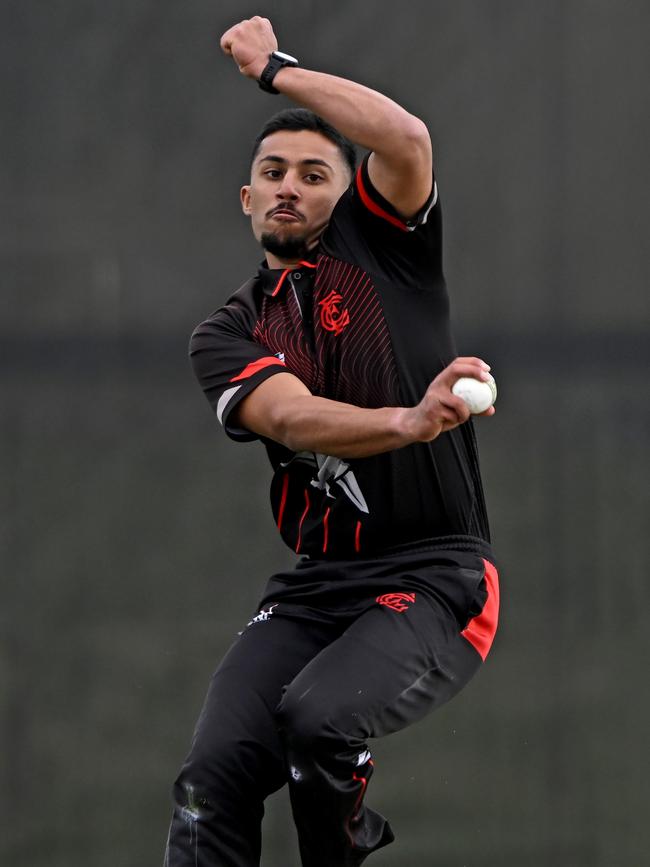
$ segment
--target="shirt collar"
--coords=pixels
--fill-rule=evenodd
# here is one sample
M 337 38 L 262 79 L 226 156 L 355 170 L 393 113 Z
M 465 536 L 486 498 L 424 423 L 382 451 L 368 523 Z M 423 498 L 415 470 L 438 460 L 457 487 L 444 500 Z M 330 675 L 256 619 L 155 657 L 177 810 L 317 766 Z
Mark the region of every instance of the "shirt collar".
M 317 254 L 313 253 L 295 265 L 284 269 L 270 269 L 264 261 L 258 266 L 257 277 L 265 295 L 272 297 L 276 297 L 281 294 L 283 289 L 287 282 L 288 275 L 298 272 L 303 276 L 314 271 L 316 267 L 316 262 Z

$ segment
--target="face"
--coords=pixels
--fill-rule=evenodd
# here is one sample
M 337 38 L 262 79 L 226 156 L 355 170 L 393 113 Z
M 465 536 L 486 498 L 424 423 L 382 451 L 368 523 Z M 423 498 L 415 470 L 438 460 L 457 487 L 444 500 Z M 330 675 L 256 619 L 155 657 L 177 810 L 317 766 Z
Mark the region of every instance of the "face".
M 350 170 L 337 146 L 319 133 L 307 130 L 293 131 L 282 130 L 271 134 L 262 141 L 251 170 L 251 182 L 240 190 L 243 212 L 250 216 L 254 235 L 266 251 L 267 261 L 270 267 L 281 267 L 297 262 L 316 246 L 336 203 L 350 183 Z

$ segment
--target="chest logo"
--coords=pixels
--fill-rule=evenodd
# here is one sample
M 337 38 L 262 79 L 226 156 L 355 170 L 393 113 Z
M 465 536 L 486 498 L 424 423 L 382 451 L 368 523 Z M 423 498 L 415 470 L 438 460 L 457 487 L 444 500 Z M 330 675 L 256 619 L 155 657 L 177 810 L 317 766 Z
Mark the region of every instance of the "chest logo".
M 332 332 L 337 336 L 350 324 L 350 317 L 347 308 L 341 310 L 342 296 L 333 289 L 319 304 L 321 311 L 321 323 L 323 328 L 328 331 Z

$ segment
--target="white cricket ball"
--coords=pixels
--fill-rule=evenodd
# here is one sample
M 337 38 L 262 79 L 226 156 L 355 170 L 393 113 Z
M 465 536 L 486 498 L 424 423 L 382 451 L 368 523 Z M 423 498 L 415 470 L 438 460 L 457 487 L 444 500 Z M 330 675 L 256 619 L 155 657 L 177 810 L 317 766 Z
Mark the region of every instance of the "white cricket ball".
M 459 378 L 452 388 L 452 392 L 463 399 L 472 414 L 479 414 L 484 412 L 492 406 L 497 396 L 497 389 L 495 380 L 491 375 L 489 381 L 482 381 L 468 377 Z

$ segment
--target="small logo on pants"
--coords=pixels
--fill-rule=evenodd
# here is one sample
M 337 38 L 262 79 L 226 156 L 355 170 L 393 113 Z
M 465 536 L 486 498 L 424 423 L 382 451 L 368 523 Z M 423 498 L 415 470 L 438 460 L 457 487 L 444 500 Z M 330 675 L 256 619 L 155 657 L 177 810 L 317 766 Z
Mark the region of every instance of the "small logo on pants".
M 415 603 L 416 593 L 388 593 L 379 596 L 376 598 L 376 602 L 398 612 L 403 612 L 407 610 L 410 604 Z
M 270 605 L 268 609 L 261 609 L 259 613 L 255 616 L 248 622 L 247 626 L 250 626 L 255 623 L 265 622 L 269 620 L 278 604 L 276 603 Z

